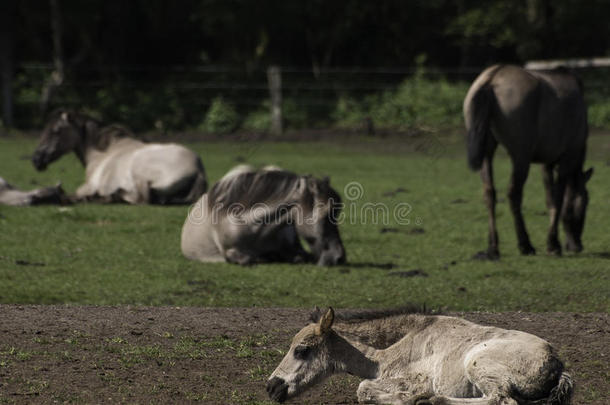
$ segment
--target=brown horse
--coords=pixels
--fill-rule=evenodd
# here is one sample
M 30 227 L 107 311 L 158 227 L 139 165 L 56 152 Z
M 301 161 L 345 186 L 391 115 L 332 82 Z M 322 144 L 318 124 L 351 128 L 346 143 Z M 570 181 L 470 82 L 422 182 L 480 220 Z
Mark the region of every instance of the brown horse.
M 489 237 L 486 258 L 497 259 L 499 255 L 495 213 L 496 195 L 493 179 L 492 160 L 498 144 L 502 144 L 507 150 L 512 162 L 512 174 L 508 192 L 508 197 L 514 218 L 519 247 L 522 255 L 535 254 L 535 250 L 530 242 L 521 211 L 523 189 L 531 163 L 542 163 L 547 206 L 550 216 L 550 227 L 547 240 L 547 252 L 558 255 L 562 254 L 558 236 L 558 221 L 562 217 L 566 239 L 566 250 L 577 252 L 582 250 L 581 236 L 583 231 L 588 198 L 586 183 L 592 175 L 592 168 L 583 173 L 588 132 L 587 115 L 582 86 L 576 77 L 564 69 L 549 71 L 528 71 L 516 66 L 496 65 L 484 70 L 474 82 L 467 93 L 463 104 L 468 143 L 468 162 L 472 170 L 480 170 L 489 217 Z
M 203 165 L 199 157 L 192 151 L 179 144 L 145 143 L 134 138 L 132 133 L 123 127 L 115 125 L 103 126 L 97 121 L 84 115 L 69 111 L 57 111 L 46 125 L 32 159 L 34 166 L 39 170 L 44 170 L 49 164 L 65 154 L 74 151 L 86 169 L 86 182 L 76 190 L 76 200 L 92 200 L 102 202 L 125 202 L 133 204 L 149 203 L 154 204 L 183 204 L 194 203 L 207 190 L 207 182 Z

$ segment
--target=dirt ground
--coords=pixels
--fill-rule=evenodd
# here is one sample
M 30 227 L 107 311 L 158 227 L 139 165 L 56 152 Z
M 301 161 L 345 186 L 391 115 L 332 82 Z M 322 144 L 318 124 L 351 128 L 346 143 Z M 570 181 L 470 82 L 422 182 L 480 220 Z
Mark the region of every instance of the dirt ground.
M 265 381 L 285 352 L 294 333 L 306 323 L 309 311 L 299 309 L 249 308 L 238 309 L 222 308 L 82 307 L 70 306 L 32 306 L 0 305 L 0 403 L 179 403 L 198 402 L 208 404 L 267 404 Z M 577 385 L 573 404 L 610 404 L 610 315 L 595 313 L 520 313 L 472 313 L 456 314 L 476 322 L 530 332 L 549 340 L 558 350 Z M 290 402 L 296 404 L 356 404 L 357 377 L 337 376 Z

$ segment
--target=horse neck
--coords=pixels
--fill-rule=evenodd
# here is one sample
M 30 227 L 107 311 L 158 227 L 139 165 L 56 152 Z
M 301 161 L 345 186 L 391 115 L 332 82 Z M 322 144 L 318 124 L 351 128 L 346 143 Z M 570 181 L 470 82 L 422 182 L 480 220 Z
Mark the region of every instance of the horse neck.
M 363 378 L 371 379 L 377 377 L 379 370 L 379 363 L 380 351 L 372 347 L 366 345 L 356 340 L 351 339 L 338 333 L 335 333 L 332 341 L 332 346 L 334 369 L 340 372 L 345 372 Z
M 85 166 L 93 160 L 99 155 L 105 152 L 116 139 L 114 135 L 108 134 L 104 134 L 107 138 L 103 147 L 100 146 L 99 132 L 106 127 L 101 127 L 98 123 L 92 120 L 85 120 L 81 127 L 81 141 L 76 152 L 77 155 L 81 161 Z
M 415 314 L 406 314 L 352 323 L 346 322 L 338 322 L 334 324 L 334 329 L 365 344 L 378 349 L 385 349 L 397 342 L 407 335 L 421 330 L 430 324 L 435 318 L 430 316 Z

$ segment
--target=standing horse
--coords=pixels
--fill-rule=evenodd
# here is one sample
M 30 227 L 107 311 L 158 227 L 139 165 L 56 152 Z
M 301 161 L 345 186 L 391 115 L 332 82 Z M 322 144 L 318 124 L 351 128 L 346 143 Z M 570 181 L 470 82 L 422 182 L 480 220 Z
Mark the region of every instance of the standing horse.
M 224 261 L 245 265 L 263 262 L 293 262 L 314 261 L 319 265 L 333 265 L 345 262 L 345 252 L 335 220 L 341 207 L 340 196 L 330 187 L 328 179 L 319 180 L 309 176 L 302 176 L 274 167 L 268 167 L 257 171 L 247 165 L 240 165 L 229 172 L 218 182 L 190 210 L 182 229 L 181 244 L 182 252 L 187 258 L 204 262 L 219 262 Z M 300 237 L 308 243 L 311 253 L 306 252 L 301 245 Z
M 364 379 L 359 386 L 357 393 L 359 403 L 418 405 L 517 405 L 536 404 L 565 405 L 570 403 L 573 388 L 570 376 L 563 371 L 563 365 L 548 342 L 528 333 L 478 325 L 456 317 L 415 314 L 393 314 L 376 317 L 367 316 L 364 320 L 335 320 L 334 310 L 329 309 L 323 316 L 306 326 L 295 335 L 288 351 L 268 380 L 267 391 L 271 399 L 280 402 L 296 396 L 332 374 L 343 372 L 355 375 Z
M 0 177 L 0 204 L 15 206 L 24 206 L 44 204 L 66 204 L 70 202 L 68 198 L 65 194 L 60 184 L 52 187 L 48 187 L 40 188 L 28 191 L 23 191 L 17 189 Z
M 203 164 L 195 153 L 178 144 L 145 143 L 133 138 L 131 133 L 123 127 L 114 125 L 102 127 L 98 121 L 83 115 L 66 111 L 58 111 L 46 125 L 32 160 L 37 170 L 44 170 L 51 163 L 66 153 L 74 151 L 86 170 L 86 182 L 76 190 L 76 200 L 120 201 L 135 204 L 145 203 L 160 204 L 185 204 L 195 202 L 208 188 Z
M 564 69 L 542 72 L 525 70 L 515 66 L 495 65 L 483 71 L 474 82 L 467 93 L 463 106 L 468 142 L 468 163 L 473 170 L 480 170 L 489 217 L 488 258 L 497 259 L 499 255 L 495 213 L 496 195 L 493 179 L 492 160 L 498 144 L 502 144 L 507 150 L 512 162 L 512 173 L 508 193 L 508 197 L 515 224 L 519 247 L 522 255 L 535 254 L 535 250 L 530 242 L 521 211 L 523 187 L 528 175 L 530 163 L 542 163 L 547 206 L 550 216 L 550 226 L 547 239 L 547 252 L 561 255 L 561 247 L 558 237 L 558 221 L 563 219 L 567 250 L 578 252 L 582 250 L 581 240 L 588 201 L 588 194 L 585 186 L 592 174 L 592 169 L 583 172 L 588 132 L 587 116 L 582 87 L 577 78 Z

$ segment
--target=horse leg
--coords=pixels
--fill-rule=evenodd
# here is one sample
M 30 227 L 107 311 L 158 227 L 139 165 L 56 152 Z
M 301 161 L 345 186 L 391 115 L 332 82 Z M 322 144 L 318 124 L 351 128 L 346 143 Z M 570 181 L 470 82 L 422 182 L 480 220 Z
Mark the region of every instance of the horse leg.
M 475 398 L 457 398 L 441 396 L 437 396 L 430 392 L 422 394 L 421 392 L 426 392 L 430 388 L 419 385 L 411 386 L 411 380 L 395 379 L 378 379 L 374 380 L 365 380 L 361 382 L 358 388 L 357 393 L 358 402 L 368 404 L 411 405 L 517 405 L 517 402 L 499 402 L 492 398 L 483 397 Z
M 245 266 L 250 265 L 257 263 L 256 257 L 245 252 L 241 251 L 236 248 L 230 248 L 225 251 L 224 255 L 227 262 L 230 263 L 237 264 Z
M 514 219 L 515 226 L 518 239 L 519 249 L 523 255 L 528 255 L 535 254 L 535 250 L 531 243 L 527 232 L 522 214 L 522 210 L 523 188 L 528 176 L 529 168 L 529 161 L 519 161 L 513 160 L 513 170 L 508 191 L 508 195 L 510 206 Z
M 429 387 L 421 387 L 416 384 L 412 386 L 410 381 L 403 379 L 397 379 L 380 378 L 373 380 L 363 380 L 359 385 L 357 392 L 358 403 L 373 404 L 404 405 L 431 405 L 430 398 L 434 395 L 430 393 L 421 395 L 416 392 L 426 391 Z
M 496 191 L 494 186 L 492 161 L 493 155 L 489 155 L 484 158 L 480 174 L 483 184 L 485 201 L 489 216 L 488 225 L 488 249 L 486 255 L 488 259 L 495 260 L 499 259 L 499 243 L 496 225 L 496 213 L 495 209 L 497 200 L 496 199 Z
M 557 227 L 558 217 L 557 213 L 560 212 L 557 208 L 553 192 L 556 186 L 553 174 L 553 165 L 549 164 L 546 164 L 542 166 L 543 181 L 545 189 L 546 204 L 550 219 L 550 226 L 547 238 L 547 253 L 557 255 L 561 255 L 561 248 L 558 237 L 558 225 Z
M 566 192 L 568 176 L 562 171 L 560 166 L 558 174 L 557 179 L 553 187 L 552 194 L 553 200 L 555 207 L 555 211 L 552 216 L 550 225 L 549 234 L 554 234 L 557 240 L 557 251 L 561 254 L 561 247 L 557 236 L 559 232 L 558 230 L 560 219 L 561 218 L 564 204 L 564 197 Z M 567 232 L 566 235 L 569 239 L 570 236 Z

